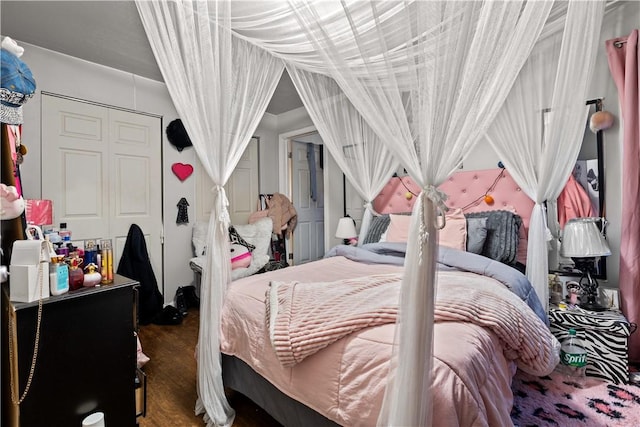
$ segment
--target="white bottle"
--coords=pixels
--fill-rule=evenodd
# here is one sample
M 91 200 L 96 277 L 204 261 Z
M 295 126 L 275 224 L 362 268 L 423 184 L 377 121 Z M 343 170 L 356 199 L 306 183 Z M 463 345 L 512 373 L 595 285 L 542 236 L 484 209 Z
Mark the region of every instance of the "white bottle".
M 64 260 L 64 256 L 58 256 L 56 257 L 51 257 L 50 270 L 50 276 L 49 280 L 51 295 L 60 295 L 69 291 L 69 282 L 68 267 Z
M 581 339 L 576 336 L 576 329 L 569 329 L 569 336 L 562 342 L 560 356 L 560 363 L 558 366 L 558 370 L 567 375 L 573 377 L 584 377 L 587 363 L 587 352 L 583 344 Z

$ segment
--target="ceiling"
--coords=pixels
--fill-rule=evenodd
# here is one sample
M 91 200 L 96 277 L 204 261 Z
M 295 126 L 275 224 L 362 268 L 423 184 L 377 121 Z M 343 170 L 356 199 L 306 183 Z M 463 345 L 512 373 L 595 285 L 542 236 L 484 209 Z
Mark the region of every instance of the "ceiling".
M 17 41 L 31 44 L 158 81 L 163 79 L 152 52 L 135 5 L 134 1 L 20 1 L 2 0 L 0 4 L 0 33 Z M 276 115 L 299 107 L 303 105 L 288 75 L 285 70 L 266 112 Z

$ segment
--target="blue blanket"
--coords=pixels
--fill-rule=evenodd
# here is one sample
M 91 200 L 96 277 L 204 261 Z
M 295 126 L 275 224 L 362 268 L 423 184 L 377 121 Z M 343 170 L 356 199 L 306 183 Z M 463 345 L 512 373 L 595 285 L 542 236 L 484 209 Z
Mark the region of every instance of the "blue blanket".
M 483 256 L 442 246 L 438 247 L 438 270 L 454 270 L 471 272 L 496 279 L 521 298 L 538 316 L 545 324 L 549 325 L 549 321 L 545 310 L 527 277 L 519 271 L 507 265 Z M 336 256 L 343 256 L 354 261 L 373 264 L 379 263 L 383 264 L 404 265 L 404 258 L 407 247 L 406 243 L 373 243 L 360 246 L 337 245 L 326 253 L 325 257 Z

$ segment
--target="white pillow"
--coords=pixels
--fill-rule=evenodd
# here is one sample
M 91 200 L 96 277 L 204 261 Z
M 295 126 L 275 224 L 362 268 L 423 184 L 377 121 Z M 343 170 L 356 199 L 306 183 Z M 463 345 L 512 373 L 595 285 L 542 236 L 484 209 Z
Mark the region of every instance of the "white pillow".
M 237 232 L 249 243 L 256 247 L 252 252 L 252 258 L 250 266 L 246 268 L 239 268 L 232 271 L 232 281 L 242 277 L 246 277 L 255 273 L 263 267 L 269 260 L 269 251 L 272 233 L 273 223 L 271 217 L 264 217 L 251 224 L 233 225 Z
M 192 241 L 194 249 L 194 255 L 197 257 L 204 255 L 207 246 L 206 242 L 208 229 L 208 222 L 204 221 L 197 221 L 193 227 L 192 234 Z

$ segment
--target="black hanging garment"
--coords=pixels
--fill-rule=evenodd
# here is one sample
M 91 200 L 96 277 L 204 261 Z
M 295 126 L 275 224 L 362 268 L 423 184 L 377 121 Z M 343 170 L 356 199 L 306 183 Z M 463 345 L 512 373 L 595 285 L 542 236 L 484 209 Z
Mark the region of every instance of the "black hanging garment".
M 121 258 L 118 265 L 117 274 L 136 280 L 140 283 L 139 292 L 139 305 L 138 309 L 139 317 L 139 323 L 143 325 L 151 323 L 155 316 L 159 314 L 163 308 L 163 297 L 158 288 L 157 281 L 149 258 L 145 238 L 141 229 L 137 224 L 132 224 L 129 230 Z

